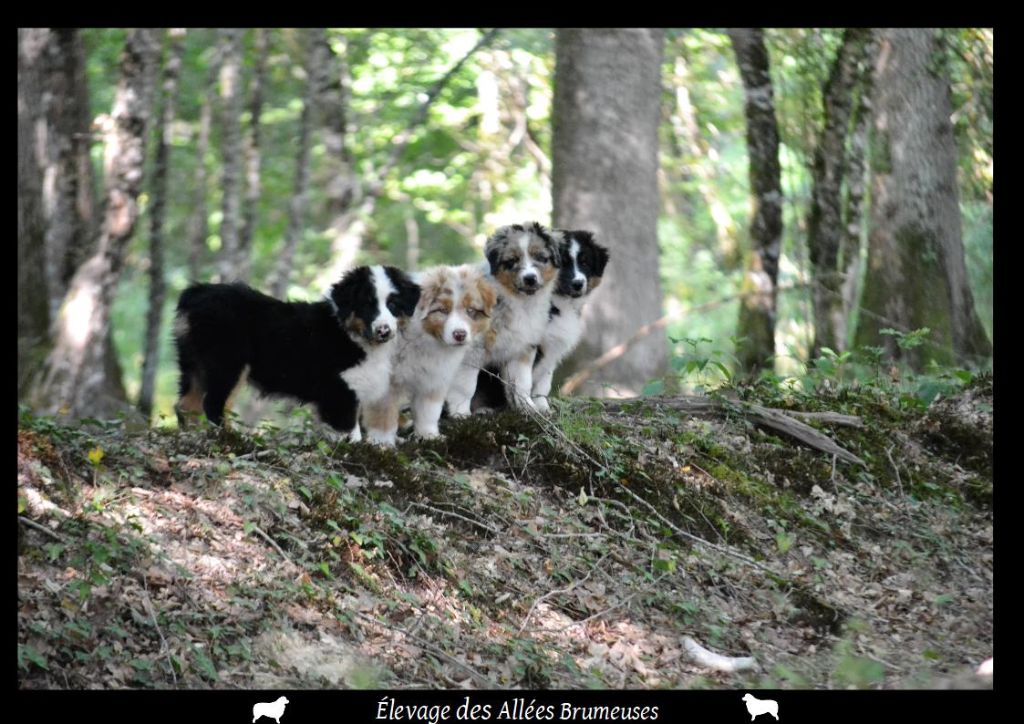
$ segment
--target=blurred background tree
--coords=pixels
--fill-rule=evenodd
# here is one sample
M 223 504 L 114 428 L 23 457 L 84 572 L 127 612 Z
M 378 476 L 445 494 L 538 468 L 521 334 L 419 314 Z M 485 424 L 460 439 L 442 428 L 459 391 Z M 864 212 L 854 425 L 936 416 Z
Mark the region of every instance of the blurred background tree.
M 586 393 L 634 393 L 696 382 L 684 374 L 694 359 L 721 363 L 698 383 L 712 385 L 739 370 L 749 334 L 738 327 L 745 272 L 761 242 L 750 226 L 761 208 L 752 179 L 749 116 L 751 93 L 726 29 L 600 31 L 324 28 L 189 30 L 182 39 L 173 103 L 166 89 L 176 52 L 159 50 L 164 30 L 150 38 L 125 29 L 24 29 L 19 31 L 19 400 L 77 415 L 107 415 L 142 402 L 156 424 L 171 423 L 176 373 L 169 329 L 177 297 L 189 281 L 232 277 L 298 299 L 314 299 L 346 268 L 361 263 L 387 262 L 410 268 L 478 260 L 485 238 L 498 226 L 530 219 L 597 228 L 614 253 L 608 283 L 593 299 L 586 345 L 562 374 Z M 992 30 L 890 31 L 767 29 L 759 32 L 772 94 L 781 195 L 774 318 L 759 357 L 768 374 L 799 378 L 823 348 L 887 345 L 886 327 L 907 336 L 923 325 L 933 329 L 910 357 L 898 343 L 886 350 L 921 369 L 932 361 L 985 366 L 992 342 Z M 888 282 L 873 264 L 902 232 L 878 215 L 896 197 L 942 223 L 943 234 Z M 71 327 L 89 339 L 75 386 L 40 385 L 44 359 L 68 367 L 67 333 Z M 138 179 L 118 164 L 128 131 L 142 135 L 145 164 Z M 86 324 L 74 280 L 88 268 L 103 278 Z M 924 155 L 933 156 L 937 192 L 909 188 Z M 139 220 L 111 235 L 111 214 L 137 194 Z M 915 111 L 896 102 L 903 82 L 932 95 Z M 153 47 L 141 76 L 125 65 L 145 37 Z M 929 263 L 937 269 L 909 301 L 894 301 Z M 139 92 L 138 120 L 122 127 L 127 86 Z M 912 123 L 945 124 L 927 146 Z M 948 324 L 931 321 L 938 299 L 948 300 Z M 152 373 L 152 399 L 140 392 Z

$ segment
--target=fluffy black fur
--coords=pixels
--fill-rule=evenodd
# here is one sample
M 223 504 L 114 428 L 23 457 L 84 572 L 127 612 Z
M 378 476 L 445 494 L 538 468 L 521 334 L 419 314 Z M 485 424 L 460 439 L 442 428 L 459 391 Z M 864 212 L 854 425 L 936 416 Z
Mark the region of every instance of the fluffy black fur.
M 264 394 L 289 396 L 308 403 L 314 403 L 322 419 L 337 430 L 349 433 L 357 421 L 358 400 L 355 392 L 341 379 L 340 373 L 359 364 L 366 356 L 365 349 L 374 343 L 370 327 L 379 314 L 377 293 L 370 267 L 360 267 L 347 273 L 329 292 L 329 299 L 313 303 L 280 301 L 242 284 L 197 284 L 183 291 L 178 303 L 175 339 L 180 372 L 179 420 L 185 399 L 202 400 L 202 410 L 213 424 L 222 424 L 225 404 L 239 382 L 244 369 L 248 366 L 248 380 Z M 419 299 L 420 288 L 403 272 L 393 267 L 384 267 L 396 291 L 386 301 L 389 310 L 398 318 L 411 316 Z
M 563 230 L 559 248 L 561 260 L 559 277 L 555 291 L 556 295 L 576 298 L 582 296 L 584 292 L 580 289 L 574 288 L 572 283 L 577 269 L 589 279 L 602 278 L 609 259 L 609 250 L 595 242 L 593 232 L 584 230 Z M 575 266 L 571 255 L 572 240 L 580 244 Z

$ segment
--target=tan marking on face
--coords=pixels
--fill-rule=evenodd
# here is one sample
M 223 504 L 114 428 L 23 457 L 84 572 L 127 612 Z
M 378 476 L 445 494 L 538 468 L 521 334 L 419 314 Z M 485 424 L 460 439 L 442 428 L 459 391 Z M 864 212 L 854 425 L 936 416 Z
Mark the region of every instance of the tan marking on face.
M 487 330 L 484 340 L 485 349 L 488 351 L 492 350 L 496 342 L 498 333 L 496 329 L 492 327 Z
M 558 269 L 552 263 L 552 253 L 546 244 L 542 240 L 534 239 L 529 246 L 529 252 L 532 262 L 539 270 L 543 281 L 543 285 L 550 283 L 557 275 Z M 549 260 L 545 262 L 538 262 L 536 257 L 541 255 L 546 256 Z
M 596 277 L 592 277 L 588 280 L 587 289 L 588 293 L 594 290 L 600 285 L 602 281 L 602 277 L 598 276 Z
M 496 295 L 491 285 L 479 277 L 475 282 L 469 286 L 461 301 L 461 306 L 466 312 L 472 328 L 472 334 L 475 338 L 487 331 L 490 327 L 493 308 L 496 301 Z M 483 313 L 474 319 L 468 312 L 473 309 Z
M 443 341 L 444 326 L 453 306 L 452 289 L 447 285 L 449 281 L 447 271 L 442 269 L 436 274 L 424 280 L 421 286 L 421 297 L 419 305 L 420 313 L 424 315 L 422 324 L 425 331 L 439 340 Z M 437 309 L 443 309 L 444 313 L 431 313 Z
M 517 282 L 518 272 L 514 269 L 507 269 L 501 268 L 494 276 L 498 283 L 511 293 L 514 294 L 518 293 Z
M 366 427 L 370 429 L 389 431 L 396 429 L 398 425 L 399 411 L 398 396 L 392 393 L 387 395 L 381 400 L 373 404 L 363 404 L 362 409 L 362 418 Z
M 345 320 L 344 327 L 351 334 L 357 336 L 363 336 L 366 331 L 366 327 L 365 322 L 353 313 Z

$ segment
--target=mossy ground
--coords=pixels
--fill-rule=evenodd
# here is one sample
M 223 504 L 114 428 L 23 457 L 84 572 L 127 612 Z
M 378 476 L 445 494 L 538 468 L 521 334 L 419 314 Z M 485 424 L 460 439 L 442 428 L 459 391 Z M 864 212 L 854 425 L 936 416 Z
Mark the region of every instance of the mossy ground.
M 704 419 L 685 416 L 651 397 L 608 411 L 599 401 L 562 400 L 549 420 L 508 413 L 445 422 L 443 440 L 404 443 L 394 450 L 329 441 L 308 418 L 281 429 L 128 432 L 116 422 L 70 425 L 23 415 L 19 427 L 19 556 L 19 682 L 22 687 L 333 687 L 924 687 L 974 684 L 967 672 L 992 653 L 991 381 L 923 411 L 903 409 L 875 390 L 845 390 L 797 399 L 749 388 L 739 394 L 762 404 L 860 415 L 865 426 L 821 429 L 867 464 L 851 465 L 758 430 L 740 415 Z M 759 669 L 732 676 L 699 668 L 682 649 L 684 635 L 726 655 L 756 657 Z

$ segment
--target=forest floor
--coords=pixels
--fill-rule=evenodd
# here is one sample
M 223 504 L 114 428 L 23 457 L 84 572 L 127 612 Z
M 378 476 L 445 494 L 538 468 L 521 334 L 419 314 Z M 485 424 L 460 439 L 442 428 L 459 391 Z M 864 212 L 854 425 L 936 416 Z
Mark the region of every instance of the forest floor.
M 128 430 L 123 423 L 91 421 L 70 425 L 21 413 L 18 434 L 19 553 L 18 680 L 21 688 L 636 688 L 947 688 L 986 685 L 972 673 L 993 649 L 992 377 L 982 377 L 924 409 L 870 387 L 794 396 L 761 387 L 736 390 L 710 414 L 690 414 L 671 396 L 610 404 L 585 400 L 558 401 L 550 419 L 504 413 L 442 423 L 443 440 L 404 443 L 396 450 L 329 442 L 306 413 L 280 430 Z M 754 403 L 775 409 L 843 413 L 860 419 L 801 418 L 862 462 L 822 452 L 772 432 L 749 414 Z M 755 658 L 755 667 L 729 673 L 692 654 L 691 640 L 716 654 Z

